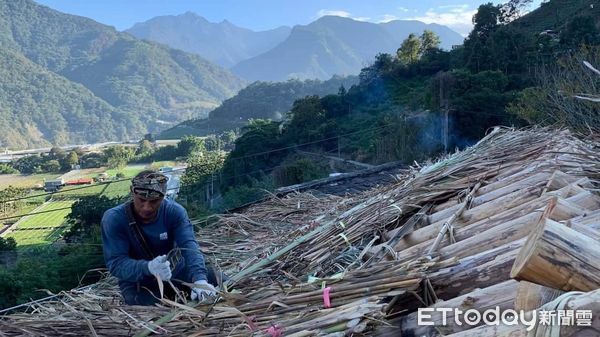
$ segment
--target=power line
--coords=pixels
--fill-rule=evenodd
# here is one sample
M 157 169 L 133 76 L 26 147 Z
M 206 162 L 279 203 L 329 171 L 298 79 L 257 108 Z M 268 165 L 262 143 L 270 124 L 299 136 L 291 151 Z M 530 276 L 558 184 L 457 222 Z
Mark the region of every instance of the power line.
M 395 125 L 393 124 L 385 125 L 356 131 L 319 140 L 281 148 L 275 149 L 268 151 L 260 152 L 240 157 L 231 158 L 231 160 L 237 160 L 280 151 L 317 143 L 348 136 L 376 130 L 385 129 Z M 224 176 L 220 176 L 219 180 L 247 176 L 257 173 L 264 172 L 271 172 L 279 166 L 274 167 L 271 167 L 257 170 L 241 174 Z M 1 218 L 0 221 L 9 219 L 20 218 L 28 216 L 62 210 L 71 209 L 71 207 L 63 208 L 33 213 L 24 214 Z M 107 182 L 107 184 L 129 180 L 131 178 L 126 178 L 124 179 Z M 80 189 L 95 187 L 102 184 L 95 184 L 97 185 L 86 186 L 78 188 L 77 189 Z M 206 186 L 206 183 L 200 183 L 191 186 Z M 198 165 L 194 167 L 203 167 L 210 166 L 210 164 L 203 165 Z M 169 172 L 184 170 L 188 168 L 180 168 Z M 182 186 L 168 189 L 167 190 L 181 189 Z M 63 193 L 72 191 L 76 189 L 72 189 L 61 192 Z M 417 118 L 421 116 L 412 116 L 408 118 Z M 60 193 L 61 191 L 57 192 L 49 193 L 47 194 L 53 194 Z M 326 151 L 326 153 L 337 151 L 337 150 Z M 41 195 L 29 196 L 32 197 L 36 197 Z M 29 197 L 19 198 L 20 199 L 25 199 Z M 4 202 L 12 201 L 11 199 Z
M 336 136 L 314 141 L 294 145 L 251 154 L 239 157 L 231 157 L 230 160 L 239 160 L 253 157 L 294 148 L 318 143 L 365 132 L 378 130 L 393 126 L 392 124 L 382 126 L 364 129 Z M 43 196 L 58 194 L 95 187 L 103 185 L 131 180 L 131 178 L 125 178 L 99 183 L 65 190 L 61 190 L 53 192 L 43 193 L 11 199 L 3 200 L 2 203 L 10 202 L 28 199 Z M 170 170 L 169 172 L 185 171 L 187 169 L 185 168 Z M 203 167 L 210 166 L 210 164 L 203 165 L 198 165 L 195 167 Z
M 223 179 L 234 178 L 245 176 L 249 176 L 255 173 L 266 172 L 271 172 L 279 166 L 274 166 L 245 173 L 241 174 L 222 176 L 219 180 Z M 50 210 L 18 215 L 12 216 L 10 217 L 0 218 L 0 221 L 8 219 L 19 218 L 57 211 L 72 209 L 72 207 L 66 207 L 64 208 L 54 209 Z M 207 186 L 207 183 L 200 183 L 186 186 L 186 187 L 195 186 Z M 56 229 L 68 227 L 64 225 L 52 227 Z M 169 190 L 181 189 L 181 185 L 180 187 L 166 189 Z M 329 153 L 337 151 L 337 149 L 335 149 L 324 153 Z M 28 237 L 28 239 L 32 239 L 39 238 L 39 236 L 32 237 Z M 32 228 L 32 230 L 41 230 L 44 228 Z M 44 236 L 50 236 L 53 232 L 52 232 Z M 16 228 L 15 230 L 27 230 L 25 229 L 20 229 Z

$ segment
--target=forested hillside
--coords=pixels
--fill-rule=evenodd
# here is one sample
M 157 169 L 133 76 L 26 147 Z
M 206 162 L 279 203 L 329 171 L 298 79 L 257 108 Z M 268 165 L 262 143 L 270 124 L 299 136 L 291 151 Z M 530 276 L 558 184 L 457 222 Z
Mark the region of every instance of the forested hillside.
M 573 98 L 579 92 L 596 94 L 600 79 L 590 82 L 592 73 L 584 67 L 582 61 L 600 62 L 600 18 L 597 1 L 587 0 L 573 1 L 555 0 L 544 3 L 542 7 L 519 19 L 519 10 L 525 1 L 514 0 L 505 5 L 483 4 L 473 18 L 474 28 L 462 46 L 451 51 L 440 50 L 435 34 L 410 35 L 402 42 L 396 54 L 380 53 L 370 65 L 361 70 L 359 84 L 335 95 L 307 97 L 296 101 L 287 119 L 281 122 L 256 121 L 247 127 L 223 166 L 221 187 L 226 190 L 239 185 L 262 187 L 287 171 L 299 169 L 290 161 L 297 155 L 295 150 L 304 150 L 339 153 L 344 157 L 371 163 L 399 160 L 408 164 L 472 144 L 482 137 L 489 128 L 496 125 L 523 126 L 530 124 L 556 124 L 580 131 L 600 130 L 600 106 Z M 559 21 L 549 20 L 547 16 L 549 12 L 558 13 Z M 565 16 L 561 10 L 564 6 L 572 16 Z
M 227 71 L 195 55 L 171 49 L 165 46 L 137 39 L 89 19 L 61 13 L 28 0 L 0 1 L 0 41 L 3 55 L 0 82 L 0 97 L 11 97 L 0 104 L 0 120 L 4 121 L 2 127 L 11 131 L 0 134 L 0 145 L 19 148 L 40 145 L 93 142 L 138 137 L 147 132 L 158 131 L 166 125 L 206 113 L 242 88 L 245 83 Z
M 211 111 L 207 119 L 193 119 L 182 123 L 161 133 L 159 137 L 166 139 L 179 137 L 186 134 L 199 135 L 217 134 L 223 131 L 244 127 L 252 119 L 269 119 L 278 121 L 285 117 L 286 113 L 291 109 L 293 102 L 297 99 L 312 95 L 324 96 L 330 94 L 338 93 L 341 87 L 349 88 L 358 82 L 358 78 L 354 76 L 344 77 L 335 76 L 326 81 L 314 80 L 291 80 L 284 82 L 262 82 L 258 81 L 241 90 L 237 95 L 224 101 L 222 105 Z

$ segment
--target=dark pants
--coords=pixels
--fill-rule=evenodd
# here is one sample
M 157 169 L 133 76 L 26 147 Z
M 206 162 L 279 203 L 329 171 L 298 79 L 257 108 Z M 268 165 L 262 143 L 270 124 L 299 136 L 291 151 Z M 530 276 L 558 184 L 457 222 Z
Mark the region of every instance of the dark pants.
M 119 282 L 122 295 L 126 304 L 131 305 L 153 305 L 160 301 L 160 292 L 157 281 L 155 277 L 149 277 L 139 283 L 125 282 Z M 177 287 L 179 291 L 183 291 L 183 296 L 189 296 L 190 288 L 182 284 L 181 281 L 188 283 L 192 283 L 190 272 L 183 262 L 174 269 L 171 281 Z M 216 287 L 219 285 L 219 280 L 217 280 L 217 273 L 210 265 L 206 265 L 207 273 L 207 282 Z M 163 282 L 164 297 L 174 300 L 176 296 L 175 292 L 168 282 Z M 226 280 L 222 273 L 220 276 L 222 282 Z

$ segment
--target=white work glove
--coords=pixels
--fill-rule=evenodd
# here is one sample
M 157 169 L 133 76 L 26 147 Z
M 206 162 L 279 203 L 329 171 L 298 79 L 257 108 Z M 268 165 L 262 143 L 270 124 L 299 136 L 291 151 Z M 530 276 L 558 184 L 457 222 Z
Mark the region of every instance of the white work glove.
M 172 275 L 170 267 L 170 263 L 167 259 L 167 255 L 161 255 L 148 262 L 148 269 L 150 273 L 161 278 L 162 281 L 169 281 Z
M 199 302 L 202 302 L 208 299 L 213 298 L 217 296 L 217 289 L 205 280 L 198 280 L 193 283 L 199 287 L 192 288 L 191 299 L 194 300 L 198 299 Z

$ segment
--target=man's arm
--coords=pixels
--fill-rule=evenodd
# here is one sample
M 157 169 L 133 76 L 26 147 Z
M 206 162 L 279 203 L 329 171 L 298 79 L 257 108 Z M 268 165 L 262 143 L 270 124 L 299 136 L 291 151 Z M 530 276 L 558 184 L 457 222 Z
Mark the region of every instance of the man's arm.
M 171 213 L 174 219 L 173 226 L 174 239 L 177 247 L 182 248 L 181 252 L 190 271 L 192 278 L 192 282 L 200 280 L 207 280 L 207 272 L 204 261 L 204 258 L 199 246 L 195 238 L 193 226 L 191 223 L 186 211 L 182 206 L 174 202 L 173 201 Z
M 132 282 L 136 282 L 140 281 L 146 276 L 150 275 L 148 268 L 148 261 L 144 260 L 136 260 L 129 257 L 129 243 L 127 231 L 127 224 L 123 225 L 122 221 L 114 211 L 110 210 L 104 213 L 101 223 L 102 233 L 103 249 L 105 262 L 111 274 L 120 280 Z

